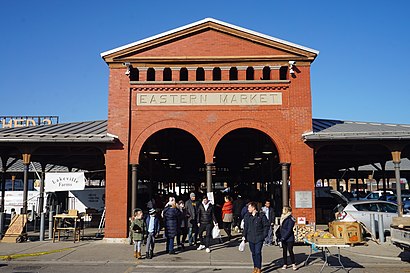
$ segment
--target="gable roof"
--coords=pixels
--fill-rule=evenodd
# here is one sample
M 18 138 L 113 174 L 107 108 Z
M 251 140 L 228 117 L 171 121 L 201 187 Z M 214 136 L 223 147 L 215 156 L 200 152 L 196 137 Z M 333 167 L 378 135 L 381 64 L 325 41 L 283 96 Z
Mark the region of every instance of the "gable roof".
M 303 139 L 306 141 L 318 141 L 341 140 L 365 140 L 363 139 L 372 140 L 410 140 L 410 125 L 390 124 L 385 123 L 367 122 L 348 121 L 320 119 L 312 119 L 313 131 L 303 134 Z
M 306 51 L 312 54 L 318 55 L 319 51 L 303 46 L 290 42 L 267 35 L 254 31 L 231 24 L 211 18 L 207 18 L 172 30 L 170 30 L 141 40 L 100 53 L 101 57 L 104 58 L 109 55 L 117 53 L 121 51 L 126 50 L 139 45 L 172 35 L 177 33 L 183 31 L 199 26 L 203 24 L 215 24 L 252 35 L 274 42 L 289 46 L 301 50 Z
M 45 125 L 11 128 L 4 128 L 0 129 L 0 143 L 9 142 L 83 142 L 106 143 L 113 143 L 117 137 L 108 133 L 107 130 L 107 120 L 103 120 L 101 121 L 79 122 L 52 124 L 53 125 Z

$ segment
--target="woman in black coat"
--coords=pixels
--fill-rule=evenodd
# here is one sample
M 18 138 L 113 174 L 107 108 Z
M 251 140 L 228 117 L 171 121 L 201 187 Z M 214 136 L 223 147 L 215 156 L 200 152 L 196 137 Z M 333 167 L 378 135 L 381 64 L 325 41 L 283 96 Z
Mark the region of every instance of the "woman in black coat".
M 295 220 L 292 215 L 292 209 L 289 207 L 284 207 L 282 213 L 280 221 L 280 230 L 281 240 L 283 251 L 283 256 L 284 264 L 282 268 L 282 269 L 286 269 L 288 267 L 287 262 L 287 252 L 289 251 L 290 258 L 292 263 L 292 267 L 294 271 L 295 270 L 297 269 L 295 262 L 295 258 L 293 250 L 295 239 L 293 228 L 295 224 Z
M 264 214 L 257 211 L 257 204 L 254 202 L 250 202 L 248 205 L 248 213 L 244 217 L 244 228 L 243 235 L 246 241 L 248 241 L 252 256 L 254 267 L 254 273 L 260 273 L 262 265 L 262 248 L 264 240 L 268 233 L 270 225 L 268 220 Z
M 178 232 L 180 221 L 179 222 L 180 215 L 180 211 L 176 206 L 176 205 L 175 201 L 174 201 L 170 203 L 170 206 L 168 206 L 164 209 L 163 214 L 165 226 L 165 234 L 167 241 L 166 247 L 166 251 L 170 254 L 175 254 L 174 247 L 174 238 L 178 235 L 179 231 Z

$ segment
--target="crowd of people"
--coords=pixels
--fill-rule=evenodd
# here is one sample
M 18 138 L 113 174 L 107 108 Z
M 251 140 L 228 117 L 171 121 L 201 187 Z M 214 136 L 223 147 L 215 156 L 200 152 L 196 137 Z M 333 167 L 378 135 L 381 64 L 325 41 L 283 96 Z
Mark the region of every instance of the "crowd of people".
M 144 241 L 146 245 L 145 259 L 153 259 L 155 243 L 159 237 L 160 231 L 164 227 L 163 237 L 166 241 L 166 253 L 176 255 L 175 244 L 179 251 L 184 251 L 186 240 L 191 247 L 195 246 L 198 251 L 203 250 L 210 254 L 212 239 L 218 238 L 220 243 L 231 240 L 233 230 L 239 234 L 242 233 L 242 240 L 249 243 L 249 248 L 252 254 L 254 268 L 253 273 L 261 273 L 262 263 L 262 249 L 264 245 L 268 246 L 278 243 L 283 249 L 283 269 L 288 269 L 287 254 L 289 252 L 293 270 L 297 270 L 293 250 L 295 238 L 293 231 L 295 220 L 292 215 L 291 207 L 284 207 L 280 219 L 280 228 L 275 232 L 274 228 L 276 215 L 269 199 L 263 205 L 243 199 L 239 195 L 234 201 L 230 195 L 225 195 L 223 204 L 213 204 L 205 194 L 198 201 L 195 193 L 190 193 L 189 199 L 185 201 L 170 197 L 165 205 L 161 206 L 160 202 L 153 199 L 148 202 L 146 210 L 148 216 L 144 217 L 143 209 L 136 208 L 130 222 L 130 238 L 134 246 L 134 258 L 143 259 L 142 248 Z M 223 239 L 219 236 L 212 235 L 215 230 L 219 231 L 219 226 L 225 231 L 226 235 Z

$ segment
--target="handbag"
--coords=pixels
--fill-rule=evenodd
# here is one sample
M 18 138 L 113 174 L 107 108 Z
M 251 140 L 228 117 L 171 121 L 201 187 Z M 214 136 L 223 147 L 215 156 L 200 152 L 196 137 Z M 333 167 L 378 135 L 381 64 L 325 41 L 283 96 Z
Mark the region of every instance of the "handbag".
M 229 213 L 225 214 L 224 213 L 223 222 L 229 222 L 229 223 L 233 222 L 233 214 Z
M 245 246 L 246 244 L 244 239 L 243 239 L 240 244 L 238 248 L 239 251 L 242 252 L 245 250 Z
M 212 230 L 212 238 L 214 239 L 221 238 L 220 230 L 218 226 L 216 225 L 215 225 Z

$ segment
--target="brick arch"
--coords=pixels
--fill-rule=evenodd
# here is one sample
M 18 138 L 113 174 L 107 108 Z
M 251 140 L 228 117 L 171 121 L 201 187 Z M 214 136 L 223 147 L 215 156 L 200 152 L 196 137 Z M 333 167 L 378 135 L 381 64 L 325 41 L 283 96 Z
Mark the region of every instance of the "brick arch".
M 271 128 L 265 123 L 260 121 L 249 119 L 239 119 L 227 123 L 218 129 L 212 136 L 210 140 L 210 149 L 209 153 L 212 158 L 216 148 L 221 139 L 227 134 L 232 131 L 237 129 L 248 128 L 258 130 L 264 133 L 271 138 L 272 141 L 278 150 L 280 162 L 291 162 L 290 149 L 287 143 L 283 141 L 281 137 Z M 208 158 L 206 158 L 206 159 L 208 163 Z
M 209 145 L 208 138 L 205 136 L 200 128 L 194 124 L 182 120 L 174 119 L 170 119 L 164 120 L 154 123 L 144 129 L 132 142 L 130 154 L 130 164 L 138 164 L 139 160 L 140 152 L 143 145 L 148 139 L 152 135 L 161 130 L 174 128 L 183 130 L 190 134 L 198 141 L 202 148 L 206 159 L 207 158 L 206 151 L 210 150 L 208 149 Z

